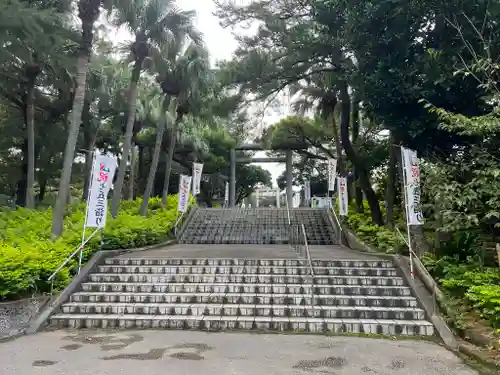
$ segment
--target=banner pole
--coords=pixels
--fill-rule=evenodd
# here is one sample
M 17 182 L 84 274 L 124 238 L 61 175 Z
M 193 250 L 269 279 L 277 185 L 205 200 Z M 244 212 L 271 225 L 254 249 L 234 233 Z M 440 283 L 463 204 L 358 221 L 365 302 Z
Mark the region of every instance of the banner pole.
M 408 244 L 410 259 L 410 275 L 413 281 L 414 279 L 413 256 L 413 252 L 411 244 L 411 237 L 409 215 L 410 214 L 409 209 L 408 199 L 407 192 L 407 174 L 406 161 L 404 153 L 404 149 L 405 148 L 401 147 L 401 155 L 403 175 L 404 199 L 405 203 L 406 219 L 407 234 L 408 240 Z

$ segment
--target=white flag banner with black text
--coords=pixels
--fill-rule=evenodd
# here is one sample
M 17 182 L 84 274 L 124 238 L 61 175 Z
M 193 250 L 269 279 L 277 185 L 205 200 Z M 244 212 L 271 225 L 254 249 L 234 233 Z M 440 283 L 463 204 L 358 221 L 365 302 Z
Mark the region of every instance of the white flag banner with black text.
M 225 190 L 224 203 L 225 201 L 226 205 L 229 200 L 229 184 L 227 181 L 225 184 Z
M 328 191 L 335 191 L 336 174 L 337 160 L 332 158 L 333 159 L 328 159 Z
M 339 205 L 339 211 L 340 215 L 344 216 L 348 216 L 348 197 L 347 182 L 347 178 L 345 177 L 338 177 L 337 180 L 338 189 Z
M 201 177 L 202 176 L 203 164 L 199 163 L 193 163 L 192 179 L 193 187 L 192 191 L 193 195 L 194 196 L 200 193 Z
M 107 201 L 108 193 L 111 187 L 116 169 L 117 164 L 114 158 L 105 155 L 97 154 L 94 160 L 91 177 L 90 188 L 87 205 L 85 227 L 101 228 L 105 227 L 107 212 Z
M 421 209 L 421 200 L 420 177 L 420 171 L 418 163 L 417 152 L 413 150 L 401 147 L 402 162 L 404 170 L 404 183 L 406 195 L 406 199 L 407 225 L 423 225 L 423 215 Z
M 192 177 L 190 176 L 184 175 L 180 175 L 179 192 L 178 211 L 181 212 L 186 212 L 188 208 L 188 207 L 190 188 Z
M 306 180 L 304 184 L 304 199 L 307 204 L 311 199 L 311 193 L 310 180 Z

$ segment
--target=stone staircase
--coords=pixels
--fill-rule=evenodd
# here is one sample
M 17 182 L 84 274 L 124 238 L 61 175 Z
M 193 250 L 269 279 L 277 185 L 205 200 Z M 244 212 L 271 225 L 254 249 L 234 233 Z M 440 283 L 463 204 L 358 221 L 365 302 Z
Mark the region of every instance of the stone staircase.
M 290 227 L 286 209 L 267 208 L 219 209 L 205 208 L 207 209 L 197 209 L 184 231 L 179 242 L 186 244 L 288 244 L 290 240 Z M 298 208 L 290 210 L 290 223 L 295 226 L 304 224 L 309 245 L 328 245 L 337 243 L 333 229 L 328 221 L 326 211 L 319 209 Z
M 300 259 L 227 259 L 213 258 L 200 259 L 166 258 L 149 258 L 136 254 L 107 258 L 81 285 L 81 290 L 72 294 L 69 300 L 61 306 L 61 311 L 50 318 L 50 325 L 62 328 L 143 328 L 226 330 L 235 329 L 309 332 L 368 333 L 395 335 L 433 335 L 433 326 L 425 320 L 425 314 L 389 260 L 312 260 L 313 276 L 307 262 Z

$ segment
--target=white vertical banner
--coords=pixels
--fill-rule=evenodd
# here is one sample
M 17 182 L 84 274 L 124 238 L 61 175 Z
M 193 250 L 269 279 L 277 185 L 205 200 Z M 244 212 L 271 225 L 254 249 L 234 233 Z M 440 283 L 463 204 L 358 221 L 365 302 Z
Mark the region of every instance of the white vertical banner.
M 192 192 L 193 196 L 194 196 L 200 193 L 201 177 L 202 176 L 203 164 L 201 163 L 193 163 L 192 178 Z
M 307 205 L 308 203 L 308 206 L 311 199 L 311 191 L 310 180 L 306 180 L 304 184 L 304 199 Z
M 424 220 L 421 210 L 421 200 L 420 177 L 420 171 L 418 163 L 417 152 L 413 150 L 401 147 L 401 153 L 403 169 L 405 193 L 406 195 L 406 201 L 407 225 L 423 225 Z
M 227 205 L 227 204 L 229 200 L 229 184 L 227 181 L 225 184 L 225 190 L 224 201 L 226 205 Z
M 337 180 L 338 189 L 339 205 L 339 211 L 340 215 L 344 216 L 348 216 L 348 197 L 347 182 L 347 178 L 345 177 L 338 177 Z
M 184 175 L 180 175 L 179 191 L 178 196 L 179 194 L 178 201 L 178 212 L 186 212 L 188 208 L 190 188 L 192 177 L 190 176 Z
M 117 164 L 114 158 L 104 155 L 98 154 L 95 158 L 92 170 L 89 195 L 87 204 L 86 213 L 85 227 L 103 228 L 105 227 L 107 212 L 107 196 L 112 184 Z
M 337 160 L 333 158 L 329 159 L 328 160 L 328 191 L 334 191 L 335 189 L 336 174 Z

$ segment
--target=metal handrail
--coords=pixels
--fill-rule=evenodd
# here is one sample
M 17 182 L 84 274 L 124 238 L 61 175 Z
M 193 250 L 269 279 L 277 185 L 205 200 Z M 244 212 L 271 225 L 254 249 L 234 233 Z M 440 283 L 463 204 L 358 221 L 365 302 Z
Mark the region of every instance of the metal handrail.
M 303 236 L 306 255 L 306 259 L 308 262 L 308 263 L 310 270 L 311 276 L 314 276 L 314 272 L 313 268 L 312 263 L 310 252 L 308 245 L 307 237 L 304 224 L 302 222 L 301 227 Z
M 306 257 L 309 267 L 311 279 L 311 306 L 315 306 L 314 293 L 314 270 L 312 265 L 312 261 L 308 244 L 307 237 L 304 224 L 302 223 L 301 225 L 304 242 Z
M 52 295 L 54 278 L 57 274 L 74 256 L 79 253 L 95 234 L 100 228 L 96 228 L 93 233 L 74 250 L 64 261 L 49 277 L 48 279 L 51 283 L 50 295 Z M 78 274 L 80 271 L 80 269 L 78 269 Z
M 331 209 L 332 211 L 335 219 L 339 228 L 340 232 L 341 236 L 343 231 L 343 230 L 338 217 L 336 214 L 333 203 L 332 202 Z
M 423 263 L 416 253 L 412 250 L 410 245 L 408 241 L 403 235 L 400 230 L 396 227 L 396 231 L 401 237 L 407 246 L 409 250 L 410 256 L 410 275 L 413 281 L 414 279 L 414 269 L 413 258 L 417 259 L 424 268 Z M 433 279 L 432 288 L 433 312 L 434 314 L 436 313 L 437 305 L 437 300 L 436 283 Z M 428 272 L 427 269 L 426 272 Z
M 182 212 L 180 216 L 175 223 L 174 228 L 174 236 L 177 237 L 178 224 L 179 224 L 185 213 L 186 212 Z
M 189 213 L 193 208 L 193 205 L 189 205 L 187 210 L 186 211 L 181 213 L 181 214 L 177 219 L 174 226 L 174 235 L 177 239 L 178 226 L 180 222 L 181 223 L 183 217 Z

